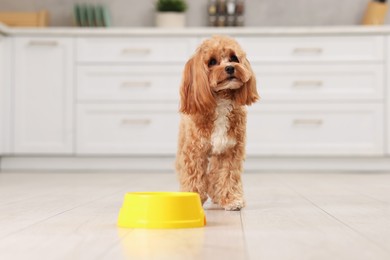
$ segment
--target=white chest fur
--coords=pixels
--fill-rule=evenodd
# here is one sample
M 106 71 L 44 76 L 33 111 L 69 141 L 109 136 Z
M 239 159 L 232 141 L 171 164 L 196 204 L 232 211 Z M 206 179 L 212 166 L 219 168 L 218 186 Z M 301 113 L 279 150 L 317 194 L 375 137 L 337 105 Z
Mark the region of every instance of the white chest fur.
M 232 110 L 232 101 L 225 99 L 220 99 L 217 101 L 216 114 L 216 118 L 214 122 L 214 128 L 211 136 L 212 154 L 221 154 L 227 149 L 234 146 L 236 144 L 236 140 L 228 136 L 228 131 L 230 127 L 230 124 L 228 116 Z

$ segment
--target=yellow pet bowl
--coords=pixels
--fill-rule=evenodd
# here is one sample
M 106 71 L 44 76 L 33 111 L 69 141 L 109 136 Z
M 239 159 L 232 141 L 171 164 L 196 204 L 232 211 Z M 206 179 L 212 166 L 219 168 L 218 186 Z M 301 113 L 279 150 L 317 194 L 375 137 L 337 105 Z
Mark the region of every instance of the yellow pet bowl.
M 135 228 L 186 228 L 203 227 L 206 223 L 206 219 L 199 195 L 200 194 L 189 192 L 129 192 L 131 193 L 126 193 L 122 207 L 119 212 L 118 223 L 118 227 Z

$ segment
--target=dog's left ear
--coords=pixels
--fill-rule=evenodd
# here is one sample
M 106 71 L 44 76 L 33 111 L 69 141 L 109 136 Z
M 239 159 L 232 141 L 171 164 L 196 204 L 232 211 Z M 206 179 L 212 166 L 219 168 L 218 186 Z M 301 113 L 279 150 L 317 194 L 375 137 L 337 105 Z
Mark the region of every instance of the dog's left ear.
M 244 84 L 237 92 L 235 96 L 235 101 L 240 105 L 250 105 L 255 102 L 260 98 L 256 87 L 256 80 L 255 75 L 247 58 L 244 58 L 242 64 L 243 62 L 244 67 L 250 72 L 250 77 L 248 81 L 244 83 Z

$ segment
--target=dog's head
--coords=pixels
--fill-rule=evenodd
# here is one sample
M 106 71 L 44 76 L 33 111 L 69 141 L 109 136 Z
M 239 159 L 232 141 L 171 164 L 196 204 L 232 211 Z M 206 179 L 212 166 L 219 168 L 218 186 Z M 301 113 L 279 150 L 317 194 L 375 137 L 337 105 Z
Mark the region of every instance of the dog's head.
M 190 60 L 186 63 L 180 92 L 181 99 L 180 112 L 187 114 L 208 113 L 214 111 L 216 104 L 216 99 L 218 96 L 229 97 L 238 105 L 250 105 L 259 98 L 256 88 L 256 80 L 253 72 L 244 52 L 236 41 L 230 38 L 221 36 L 215 36 L 202 43 Z

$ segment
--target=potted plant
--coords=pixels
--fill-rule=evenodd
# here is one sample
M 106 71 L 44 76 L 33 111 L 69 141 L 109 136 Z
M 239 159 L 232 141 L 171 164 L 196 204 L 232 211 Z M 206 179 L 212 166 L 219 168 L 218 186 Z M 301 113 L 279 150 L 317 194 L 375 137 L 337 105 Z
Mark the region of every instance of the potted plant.
M 158 0 L 156 4 L 157 13 L 156 14 L 156 23 L 157 27 L 185 27 L 185 12 L 187 9 L 187 3 L 183 0 Z

